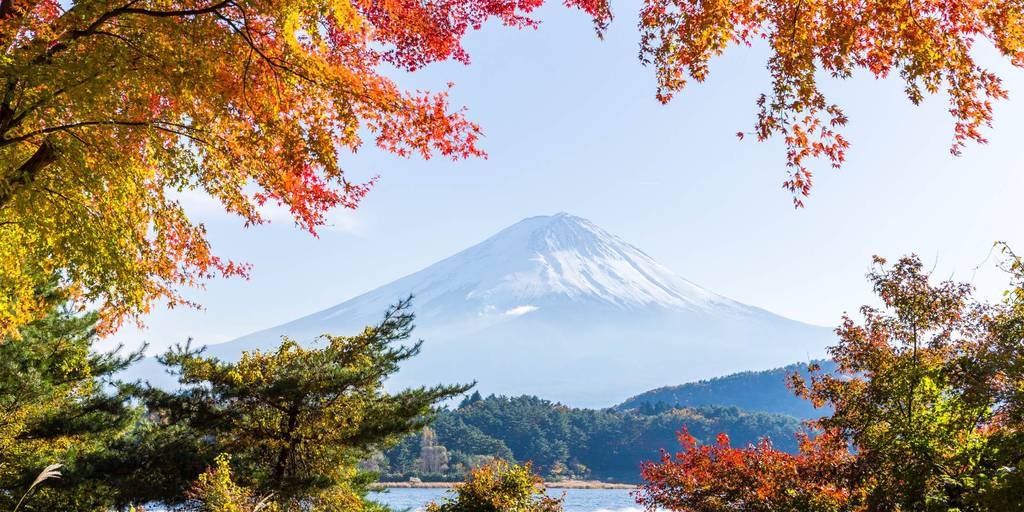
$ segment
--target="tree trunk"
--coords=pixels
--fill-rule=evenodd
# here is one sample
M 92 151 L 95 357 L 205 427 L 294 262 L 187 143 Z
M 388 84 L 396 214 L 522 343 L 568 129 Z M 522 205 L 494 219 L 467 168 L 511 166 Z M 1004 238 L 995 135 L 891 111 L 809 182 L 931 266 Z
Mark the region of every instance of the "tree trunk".
M 3 0 L 0 3 L 0 20 L 5 20 L 14 16 L 14 4 L 13 0 Z
M 287 425 L 284 437 L 284 445 L 280 449 L 273 473 L 273 489 L 280 490 L 285 476 L 288 459 L 290 458 L 294 443 L 293 434 L 297 424 L 298 408 L 294 405 L 289 411 Z
M 2 178 L 0 182 L 0 209 L 6 206 L 14 195 L 31 184 L 42 170 L 55 161 L 57 156 L 56 148 L 50 140 L 46 138 L 31 157 L 22 164 L 9 175 Z

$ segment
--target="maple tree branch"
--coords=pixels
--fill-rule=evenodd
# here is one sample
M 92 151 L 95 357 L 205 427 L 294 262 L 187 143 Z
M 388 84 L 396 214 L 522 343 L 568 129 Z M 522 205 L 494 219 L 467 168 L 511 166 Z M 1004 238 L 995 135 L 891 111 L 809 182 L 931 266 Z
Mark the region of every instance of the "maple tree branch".
M 57 155 L 55 145 L 48 139 L 44 139 L 33 155 L 16 169 L 0 183 L 0 210 L 8 203 L 18 191 L 32 183 L 40 172 L 56 160 Z
M 112 126 L 149 127 L 187 138 L 200 144 L 212 146 L 210 142 L 191 134 L 202 131 L 193 127 L 177 123 L 162 121 L 111 121 L 86 121 L 45 128 L 14 138 L 0 141 L 0 147 L 25 141 L 32 138 L 57 132 L 67 132 L 80 141 L 85 142 L 71 131 L 76 128 L 95 126 Z M 0 183 L 0 210 L 4 207 L 14 196 L 18 192 L 33 182 L 42 170 L 46 168 L 56 160 L 57 156 L 56 148 L 51 139 L 46 138 L 31 156 L 8 176 L 4 177 Z
M 5 133 L 8 128 L 12 125 L 12 121 L 15 113 L 11 106 L 17 86 L 17 80 L 13 78 L 9 77 L 6 82 L 6 86 L 3 98 L 0 104 L 0 134 Z
M 275 58 L 268 55 L 257 45 L 250 29 L 248 14 L 243 6 L 236 5 L 241 15 L 241 26 L 238 25 L 236 20 L 229 18 L 221 13 L 215 15 L 237 34 L 250 47 L 250 53 L 247 57 L 243 78 L 243 90 L 245 90 L 250 68 L 252 64 L 252 52 L 270 67 L 270 71 L 277 85 L 275 92 L 280 99 L 280 90 L 283 88 L 278 70 L 298 78 L 313 86 L 322 87 L 328 87 L 328 85 L 311 77 L 301 68 L 292 67 L 284 58 Z M 372 101 L 363 94 L 357 93 L 346 86 L 345 93 L 360 100 L 368 103 Z
M 45 105 L 64 94 L 70 90 L 85 84 L 101 75 L 101 71 L 97 71 L 79 81 L 63 87 L 59 88 L 47 96 L 42 96 L 31 105 L 15 115 L 13 110 L 11 111 L 12 117 L 8 118 L 3 118 L 3 122 L 0 122 L 0 146 L 2 146 L 3 136 L 9 131 L 19 126 L 24 119 L 30 114 Z
M 935 33 L 924 26 L 919 18 L 918 20 L 917 10 L 914 4 L 914 0 L 908 0 L 907 4 L 910 16 L 914 23 L 920 31 L 926 34 L 936 45 L 943 52 L 945 46 Z
M 252 35 L 250 32 L 248 18 L 245 10 L 240 8 L 243 26 L 239 28 L 234 21 L 220 14 L 217 16 L 223 21 L 237 34 L 241 37 L 244 42 L 270 67 L 278 87 L 277 94 L 280 98 L 280 90 L 283 86 L 281 84 L 280 77 L 277 72 L 278 69 L 297 77 L 311 84 L 319 86 L 318 82 L 294 68 L 290 66 L 283 59 L 270 57 L 256 44 Z
M 192 16 L 213 13 L 231 4 L 232 0 L 221 0 L 220 2 L 201 8 L 163 11 L 132 7 L 138 0 L 134 0 L 124 6 L 107 12 L 102 15 L 88 27 L 84 30 L 80 31 L 71 31 L 70 36 L 71 40 L 97 33 L 101 26 L 111 19 L 127 14 L 132 14 L 159 18 Z
M 795 40 L 797 28 L 797 23 L 799 20 L 801 10 L 803 6 L 803 2 L 804 1 L 800 0 L 795 7 L 792 21 L 791 26 L 791 32 L 790 39 Z
M 94 218 L 99 219 L 103 217 L 92 207 L 79 201 L 73 199 L 64 194 L 52 189 L 52 188 L 43 186 L 42 190 L 51 195 L 59 197 L 69 204 L 74 204 L 79 206 L 89 213 Z M 55 200 L 54 204 L 58 204 Z
M 150 127 L 164 131 L 180 135 L 189 136 L 167 127 L 178 128 L 187 131 L 198 132 L 202 131 L 192 126 L 168 121 L 153 120 L 139 121 L 107 120 L 99 120 L 97 121 L 83 121 L 39 129 L 16 137 L 0 140 L 0 148 L 13 144 L 25 141 L 38 136 L 59 132 L 68 131 L 77 128 L 97 126 Z
M 123 6 L 106 12 L 83 30 L 74 30 L 68 33 L 67 40 L 58 43 L 50 47 L 40 58 L 44 60 L 67 48 L 70 43 L 81 38 L 97 34 L 102 26 L 112 19 L 125 15 L 138 15 L 158 18 L 181 17 L 214 13 L 232 4 L 233 0 L 223 0 L 205 7 L 192 9 L 170 10 L 164 11 L 133 7 L 139 0 L 133 0 Z
M 299 78 L 312 85 L 320 87 L 324 87 L 324 84 L 311 77 L 301 68 L 297 68 L 290 65 L 286 59 L 279 57 L 272 57 L 266 54 L 255 42 L 256 38 L 252 35 L 248 12 L 242 5 L 235 5 L 241 14 L 241 28 L 236 23 L 236 21 L 229 18 L 218 12 L 216 16 L 237 33 L 250 48 L 254 52 L 265 62 L 270 66 L 275 78 L 278 83 L 278 87 L 281 88 L 280 79 L 276 71 L 278 69 Z M 259 35 L 265 35 L 260 32 Z

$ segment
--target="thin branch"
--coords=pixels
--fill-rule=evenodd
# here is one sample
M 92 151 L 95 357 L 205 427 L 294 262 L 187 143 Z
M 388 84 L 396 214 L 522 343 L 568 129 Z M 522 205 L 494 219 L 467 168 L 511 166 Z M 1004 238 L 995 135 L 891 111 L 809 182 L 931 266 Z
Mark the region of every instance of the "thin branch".
M 0 134 L 6 134 L 6 132 L 20 125 L 23 120 L 30 114 L 47 103 L 73 89 L 85 84 L 99 76 L 102 71 L 98 71 L 83 79 L 64 87 L 58 89 L 48 96 L 41 97 L 30 106 L 12 118 L 7 125 L 3 126 Z M 134 64 L 135 58 L 130 64 Z
M 167 128 L 168 126 L 189 131 L 202 132 L 200 130 L 188 125 L 166 121 L 155 120 L 141 121 L 103 120 L 96 121 L 83 121 L 63 125 L 48 127 L 37 130 L 15 137 L 8 139 L 0 140 L 0 148 L 13 144 L 21 142 L 40 136 L 57 132 L 62 132 L 77 128 L 96 126 L 150 127 L 179 135 L 187 135 L 183 133 Z
M 96 34 L 104 24 L 111 20 L 124 15 L 136 15 L 159 18 L 182 17 L 214 13 L 232 4 L 232 0 L 222 0 L 214 4 L 201 8 L 163 11 L 132 7 L 140 0 L 133 0 L 123 6 L 104 13 L 86 28 L 82 30 L 74 30 L 68 33 L 67 39 L 52 46 L 36 60 L 41 62 L 66 49 L 71 42 L 81 38 Z

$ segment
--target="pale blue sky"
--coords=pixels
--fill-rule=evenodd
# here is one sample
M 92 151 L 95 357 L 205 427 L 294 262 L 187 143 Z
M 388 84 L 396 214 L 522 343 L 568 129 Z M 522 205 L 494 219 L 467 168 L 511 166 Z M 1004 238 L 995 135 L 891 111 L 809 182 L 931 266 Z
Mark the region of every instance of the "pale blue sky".
M 464 162 L 401 160 L 368 149 L 348 159 L 352 177 L 382 176 L 360 210 L 336 214 L 334 225 L 315 239 L 282 221 L 248 230 L 197 197 L 189 198 L 196 218 L 206 223 L 216 252 L 254 264 L 252 280 L 220 280 L 190 295 L 205 305 L 205 311 L 159 309 L 147 318 L 148 330 L 125 329 L 110 339 L 134 345 L 145 338 L 157 350 L 193 335 L 199 343 L 219 343 L 333 305 L 448 256 L 525 217 L 564 211 L 585 217 L 640 248 L 681 275 L 718 293 L 806 322 L 835 326 L 843 310 L 854 310 L 871 296 L 864 278 L 872 253 L 893 257 L 915 251 L 941 275 L 974 282 L 983 296 L 997 298 L 1006 280 L 988 257 L 994 240 L 1009 240 L 1024 251 L 1024 158 L 1024 72 L 983 54 L 1005 80 L 1012 99 L 999 104 L 989 146 L 971 145 L 959 159 L 948 152 L 952 129 L 944 97 L 931 97 L 919 108 L 907 102 L 897 81 L 877 81 L 865 76 L 843 82 L 825 81 L 826 92 L 851 118 L 846 134 L 853 144 L 842 172 L 819 166 L 815 191 L 804 210 L 794 210 L 781 185 L 785 172 L 781 143 L 738 142 L 734 134 L 753 126 L 756 96 L 768 88 L 763 49 L 735 48 L 713 63 L 710 81 L 692 86 L 667 107 L 655 102 L 653 73 L 637 61 L 636 2 L 617 3 L 616 18 L 604 41 L 596 40 L 587 17 L 555 5 L 542 10 L 540 29 L 517 31 L 491 26 L 466 38 L 473 65 L 439 64 L 401 80 L 407 86 L 436 89 L 453 80 L 452 103 L 469 107 L 471 117 L 483 126 L 489 159 Z

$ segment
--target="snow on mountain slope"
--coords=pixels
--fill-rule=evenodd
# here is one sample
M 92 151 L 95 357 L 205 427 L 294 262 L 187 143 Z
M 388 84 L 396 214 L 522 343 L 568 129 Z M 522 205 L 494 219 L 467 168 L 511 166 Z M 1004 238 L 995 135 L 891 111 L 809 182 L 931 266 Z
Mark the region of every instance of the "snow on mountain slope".
M 435 317 L 448 326 L 453 322 L 487 325 L 556 305 L 585 304 L 623 310 L 654 308 L 660 310 L 708 310 L 716 307 L 735 308 L 744 306 L 704 289 L 676 275 L 639 250 L 584 219 L 563 213 L 555 215 L 528 218 L 471 247 L 422 270 L 338 305 L 270 330 L 274 332 L 289 331 L 297 335 L 320 334 L 323 327 L 354 328 L 376 320 L 387 305 L 412 293 L 421 327 L 433 326 Z
M 528 218 L 467 249 L 422 270 L 320 312 L 210 348 L 210 354 L 233 359 L 244 350 L 274 347 L 282 334 L 304 342 L 326 332 L 345 335 L 377 320 L 388 305 L 413 293 L 419 335 L 427 340 L 421 355 L 409 362 L 391 384 L 395 386 L 475 381 L 482 392 L 511 394 L 530 393 L 580 406 L 606 406 L 651 388 L 735 371 L 770 368 L 822 355 L 832 337 L 828 329 L 796 322 L 729 299 L 705 289 L 673 273 L 641 251 L 582 218 L 564 214 Z

